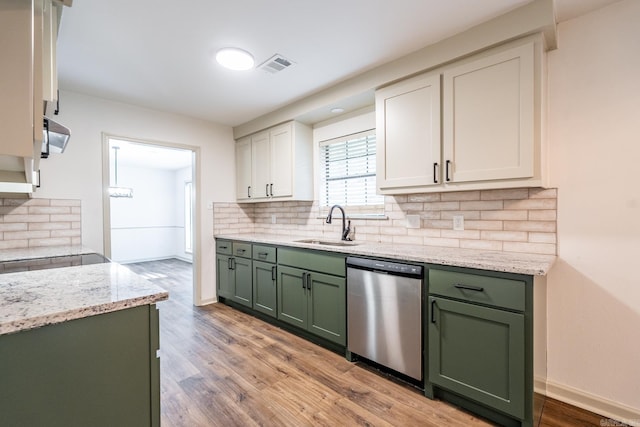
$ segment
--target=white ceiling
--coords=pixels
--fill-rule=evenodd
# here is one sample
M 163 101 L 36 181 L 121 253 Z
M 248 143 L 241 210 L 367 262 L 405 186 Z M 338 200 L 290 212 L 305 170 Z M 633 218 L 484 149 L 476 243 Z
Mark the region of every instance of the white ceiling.
M 74 0 L 72 8 L 65 8 L 58 40 L 58 68 L 61 88 L 118 101 L 191 116 L 230 126 L 239 125 L 351 77 L 400 57 L 530 2 L 531 0 L 337 0 L 310 1 L 306 0 L 190 0 L 186 2 L 171 0 Z M 222 68 L 211 59 L 216 50 L 228 46 L 240 47 L 253 53 L 258 64 L 278 53 L 295 62 L 293 67 L 273 75 L 259 69 L 236 73 Z M 558 19 L 564 20 L 617 0 L 556 0 Z
M 192 153 L 190 150 L 178 149 L 156 145 L 128 141 L 115 139 L 110 139 L 110 148 L 118 147 L 118 165 L 139 168 L 145 168 L 174 170 L 184 168 L 192 165 Z M 110 155 L 114 157 L 113 150 Z

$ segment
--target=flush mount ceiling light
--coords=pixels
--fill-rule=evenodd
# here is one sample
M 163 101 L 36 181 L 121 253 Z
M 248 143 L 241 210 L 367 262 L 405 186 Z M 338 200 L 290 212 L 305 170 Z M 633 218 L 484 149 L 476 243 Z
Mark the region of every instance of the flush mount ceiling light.
M 330 112 L 336 114 L 343 113 L 345 111 L 344 108 L 339 107 L 335 107 L 330 110 Z
M 254 57 L 248 52 L 238 48 L 222 48 L 216 54 L 216 61 L 221 65 L 232 70 L 248 70 L 254 68 Z

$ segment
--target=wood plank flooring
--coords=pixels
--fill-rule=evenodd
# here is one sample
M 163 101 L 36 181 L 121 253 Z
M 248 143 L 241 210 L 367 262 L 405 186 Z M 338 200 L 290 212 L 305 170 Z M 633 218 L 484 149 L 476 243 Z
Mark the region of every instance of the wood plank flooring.
M 132 269 L 170 292 L 170 300 L 160 303 L 161 406 L 163 426 L 356 426 L 486 426 L 492 424 L 445 402 L 429 400 L 418 390 L 401 382 L 390 379 L 361 363 L 350 363 L 343 357 L 253 317 L 221 304 L 198 307 L 192 305 L 191 264 L 172 259 L 126 265 Z M 546 427 L 577 426 L 599 426 L 603 417 L 548 398 L 540 425 Z

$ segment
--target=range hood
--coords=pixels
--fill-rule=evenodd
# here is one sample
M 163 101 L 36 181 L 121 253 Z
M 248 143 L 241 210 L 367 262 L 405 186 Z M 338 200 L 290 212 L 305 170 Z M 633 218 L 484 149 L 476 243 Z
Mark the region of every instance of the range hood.
M 68 141 L 70 137 L 70 132 L 68 128 L 44 116 L 43 134 L 41 158 L 48 158 L 49 154 L 58 154 L 64 152 Z

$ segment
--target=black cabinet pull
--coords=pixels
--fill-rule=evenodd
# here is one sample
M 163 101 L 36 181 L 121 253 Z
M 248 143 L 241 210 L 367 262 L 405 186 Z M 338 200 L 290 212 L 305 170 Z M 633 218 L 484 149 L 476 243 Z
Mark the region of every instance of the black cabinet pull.
M 302 285 L 303 289 L 306 289 L 306 278 L 308 273 L 304 272 L 303 274 L 302 272 Z
M 235 270 L 236 266 L 236 263 L 235 258 L 231 258 L 231 270 Z
M 436 301 L 434 298 L 431 302 L 431 310 L 430 317 L 431 323 L 436 323 L 435 315 L 435 311 Z
M 311 273 L 307 273 L 307 288 L 310 292 L 311 290 Z
M 433 166 L 433 181 L 434 183 L 438 183 L 437 174 L 438 163 L 434 163 Z
M 485 288 L 481 287 L 468 285 L 456 284 L 454 287 L 461 290 L 466 290 L 478 292 L 483 292 Z
M 450 166 L 451 162 L 450 160 L 446 160 L 445 170 L 446 180 L 447 182 L 451 181 L 449 174 Z
M 244 254 L 246 251 L 246 249 L 237 249 L 236 252 L 238 254 Z
M 250 189 L 251 191 L 251 186 L 248 186 L 247 189 L 247 194 L 248 198 L 251 198 Z
M 228 246 L 219 246 L 220 249 L 226 249 L 224 250 L 228 249 Z
M 267 252 L 259 252 L 258 255 L 261 258 L 267 258 L 268 254 Z
M 232 269 L 231 264 L 231 258 L 228 258 L 228 270 L 231 270 Z
M 269 184 L 265 184 L 265 192 L 267 198 L 269 195 Z
M 270 196 L 273 197 L 273 183 L 271 183 L 270 186 Z
M 276 267 L 274 264 L 271 269 L 271 273 L 272 281 L 276 281 L 277 276 L 276 275 Z

